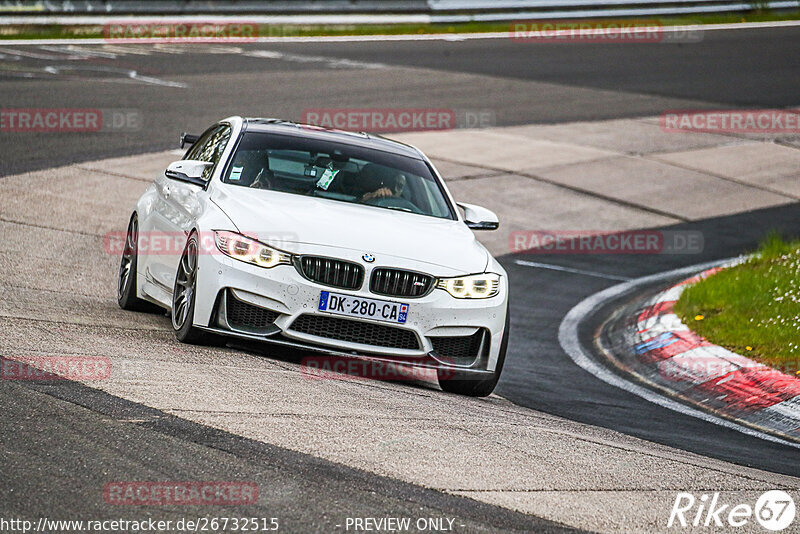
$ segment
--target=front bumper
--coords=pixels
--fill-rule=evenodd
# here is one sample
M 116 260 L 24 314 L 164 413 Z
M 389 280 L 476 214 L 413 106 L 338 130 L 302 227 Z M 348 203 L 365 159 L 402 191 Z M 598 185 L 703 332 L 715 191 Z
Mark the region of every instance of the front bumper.
M 388 297 L 371 293 L 368 282 L 372 269 L 379 267 L 392 267 L 419 271 L 419 265 L 399 264 L 396 258 L 392 264 L 365 264 L 365 281 L 360 289 L 351 291 L 334 288 L 311 281 L 302 276 L 293 265 L 281 265 L 267 269 L 241 262 L 220 254 L 200 255 L 194 318 L 194 326 L 219 334 L 315 351 L 337 356 L 358 357 L 432 368 L 458 368 L 466 372 L 485 373 L 495 369 L 503 336 L 507 306 L 507 279 L 502 275 L 499 294 L 489 299 L 456 299 L 443 290 L 435 289 L 422 298 Z M 329 317 L 357 323 L 400 329 L 416 337 L 416 348 L 398 348 L 332 338 L 328 332 L 323 335 L 291 329 L 301 315 Z M 368 319 L 346 318 L 317 310 L 321 290 L 408 304 L 409 314 L 405 324 L 392 324 Z M 236 303 L 274 312 L 274 318 L 268 326 L 255 329 L 232 325 L 227 319 L 226 309 L 232 297 Z M 480 341 L 474 360 L 450 357 L 442 352 L 445 340 L 473 336 Z M 360 258 L 350 250 L 336 255 L 344 260 L 359 262 Z M 309 250 L 303 252 L 309 254 L 320 251 Z

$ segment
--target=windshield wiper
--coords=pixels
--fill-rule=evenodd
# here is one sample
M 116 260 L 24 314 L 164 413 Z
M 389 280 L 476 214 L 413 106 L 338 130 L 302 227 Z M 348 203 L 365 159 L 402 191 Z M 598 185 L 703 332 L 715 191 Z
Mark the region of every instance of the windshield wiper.
M 407 212 L 410 213 L 414 213 L 412 209 L 393 206 L 378 206 L 387 209 Z

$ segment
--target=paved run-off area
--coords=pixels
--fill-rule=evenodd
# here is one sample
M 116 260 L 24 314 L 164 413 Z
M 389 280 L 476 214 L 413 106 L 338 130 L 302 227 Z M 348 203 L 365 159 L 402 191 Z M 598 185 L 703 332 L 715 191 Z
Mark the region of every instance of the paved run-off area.
M 173 337 L 167 317 L 123 312 L 114 302 L 118 257 L 104 252 L 104 234 L 124 230 L 135 200 L 158 172 L 179 155 L 167 152 L 80 164 L 0 179 L 0 274 L 2 330 L 0 354 L 9 359 L 17 355 L 85 355 L 110 357 L 114 365 L 111 379 L 88 384 L 105 392 L 211 427 L 411 483 L 532 514 L 569 525 L 605 532 L 663 531 L 676 493 L 720 491 L 725 502 L 753 502 L 764 490 L 786 488 L 798 495 L 800 479 L 738 466 L 516 406 L 501 398 L 470 399 L 444 394 L 429 383 L 400 384 L 355 380 L 313 380 L 303 376 L 293 360 L 229 348 L 205 348 L 179 344 Z M 481 204 L 498 212 L 503 222 L 501 231 L 479 235 L 495 254 L 507 253 L 510 230 L 617 230 L 651 227 L 797 202 L 800 152 L 791 138 L 777 143 L 721 135 L 664 133 L 655 118 L 396 135 L 431 154 L 457 199 Z
M 764 142 L 764 136 L 734 136 L 693 132 L 669 133 L 661 129 L 658 116 L 649 118 L 511 127 L 485 130 L 466 130 L 404 134 L 395 137 L 419 147 L 434 160 L 457 199 L 483 204 L 497 212 L 501 220 L 501 231 L 478 236 L 497 255 L 515 251 L 508 235 L 516 231 L 619 231 L 640 228 L 659 227 L 796 202 L 800 197 L 800 136 L 784 136 L 777 142 Z

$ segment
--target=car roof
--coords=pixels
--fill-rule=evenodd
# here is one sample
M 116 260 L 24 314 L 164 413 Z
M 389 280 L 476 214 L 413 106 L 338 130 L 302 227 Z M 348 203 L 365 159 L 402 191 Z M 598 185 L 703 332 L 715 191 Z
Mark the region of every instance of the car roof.
M 387 152 L 416 159 L 423 159 L 422 153 L 412 146 L 377 135 L 363 132 L 353 132 L 323 128 L 318 126 L 271 118 L 243 118 L 246 131 L 251 132 L 269 133 L 307 138 L 352 145 L 365 148 Z

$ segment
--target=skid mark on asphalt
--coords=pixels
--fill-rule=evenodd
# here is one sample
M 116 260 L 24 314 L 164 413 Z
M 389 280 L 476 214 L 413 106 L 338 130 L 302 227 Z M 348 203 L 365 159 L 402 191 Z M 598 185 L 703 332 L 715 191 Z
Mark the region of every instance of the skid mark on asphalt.
M 707 169 L 702 169 L 674 161 L 666 162 L 671 166 L 702 173 L 712 176 L 721 180 L 736 184 L 741 186 L 779 195 L 796 200 L 800 200 L 800 196 L 795 194 L 790 193 L 782 189 L 762 184 L 757 184 L 741 179 L 725 175 L 721 173 L 711 171 Z M 665 162 L 651 156 L 641 158 L 660 163 Z M 788 148 L 797 149 L 799 148 L 789 144 L 783 144 Z
M 16 60 L 20 60 L 24 58 L 29 59 L 52 61 L 63 61 L 80 60 L 87 59 L 83 56 L 70 54 L 60 51 L 56 54 L 47 54 L 28 50 L 12 49 L 5 49 L 3 53 L 6 56 L 13 56 Z M 48 50 L 48 48 L 42 47 L 38 48 L 42 50 Z
M 151 85 L 180 88 L 187 88 L 188 84 L 165 80 L 151 76 L 142 75 L 137 70 L 122 69 L 110 67 L 63 65 L 49 65 L 42 67 L 25 67 L 8 66 L 0 64 L 0 77 L 7 77 L 49 79 L 60 76 L 63 80 L 76 79 L 89 79 L 96 81 L 109 83 L 141 83 Z
M 97 81 L 123 83 L 139 83 L 166 87 L 187 88 L 187 83 L 165 80 L 154 76 L 141 74 L 138 69 L 92 64 L 92 62 L 105 62 L 116 59 L 121 55 L 149 55 L 155 52 L 164 52 L 165 50 L 152 46 L 147 49 L 132 47 L 123 53 L 118 47 L 107 51 L 105 47 L 85 48 L 72 45 L 56 46 L 43 45 L 34 50 L 6 48 L 0 58 L 0 76 L 15 78 L 30 78 L 51 79 L 58 76 L 62 79 L 89 78 Z M 42 61 L 59 63 L 41 65 Z M 167 48 L 166 53 L 176 53 Z M 228 48 L 224 53 L 231 53 Z
M 94 48 L 85 48 L 72 45 L 58 46 L 49 46 L 45 45 L 38 48 L 41 50 L 49 51 L 61 54 L 67 54 L 72 59 L 82 60 L 88 58 L 93 58 L 116 59 L 119 54 L 96 47 Z
M 187 84 L 180 82 L 169 81 L 154 77 L 141 75 L 135 70 L 124 69 L 111 67 L 74 65 L 65 65 L 61 66 L 47 66 L 42 71 L 49 74 L 58 75 L 63 72 L 68 73 L 94 73 L 118 75 L 120 78 L 110 77 L 96 77 L 94 81 L 111 82 L 120 82 L 124 83 L 130 80 L 147 84 L 151 84 L 160 86 L 180 88 L 188 88 Z
M 353 60 L 341 58 L 313 55 L 306 55 L 285 53 L 267 50 L 257 50 L 243 54 L 248 57 L 282 60 L 283 61 L 298 63 L 321 63 L 327 67 L 337 69 L 341 68 L 348 69 L 385 69 L 390 67 L 386 64 Z
M 101 238 L 105 237 L 104 234 L 99 234 L 71 229 L 67 229 L 59 227 L 43 225 L 10 219 L 0 216 L 0 223 L 5 223 L 19 225 L 27 227 L 44 229 L 78 235 L 82 235 L 92 237 L 97 237 Z
M 33 50 L 6 48 L 0 56 L 0 61 L 14 62 L 13 66 L 0 63 L 0 76 L 15 78 L 37 78 L 48 79 L 59 76 L 63 79 L 90 78 L 104 82 L 129 83 L 140 83 L 166 87 L 187 88 L 187 84 L 142 74 L 136 69 L 97 65 L 87 65 L 86 62 L 115 60 L 128 55 L 145 56 L 164 54 L 195 54 L 242 55 L 256 59 L 275 60 L 303 64 L 318 64 L 329 69 L 365 69 L 374 70 L 391 68 L 384 63 L 367 62 L 336 57 L 287 53 L 269 50 L 246 51 L 242 47 L 213 45 L 188 47 L 184 45 L 152 44 L 127 46 L 115 45 L 86 46 L 68 45 L 42 45 Z M 37 65 L 42 61 L 59 63 L 59 64 Z
M 569 185 L 534 174 L 515 170 L 513 174 L 557 187 L 563 189 L 630 208 L 683 222 L 689 222 L 690 220 L 684 216 L 658 209 L 638 203 L 617 198 L 590 190 L 575 186 Z M 470 163 L 470 166 L 477 167 L 489 171 L 508 174 L 510 171 L 507 169 L 474 163 Z M 435 151 L 428 150 L 428 155 L 434 159 L 443 161 L 449 163 L 458 164 L 463 163 L 454 159 L 440 156 L 435 153 Z
M 600 278 L 617 281 L 628 281 L 632 278 L 622 276 L 612 275 L 592 271 L 570 268 L 557 265 L 523 260 L 515 260 L 516 264 L 523 266 L 552 270 Z
M 142 182 L 149 184 L 153 182 L 153 178 L 145 178 L 134 176 L 112 171 L 106 170 L 102 170 L 98 169 L 88 166 L 79 164 L 75 167 L 86 171 L 103 175 L 108 175 L 120 178 Z M 183 156 L 183 151 L 177 151 L 180 153 L 175 155 Z

